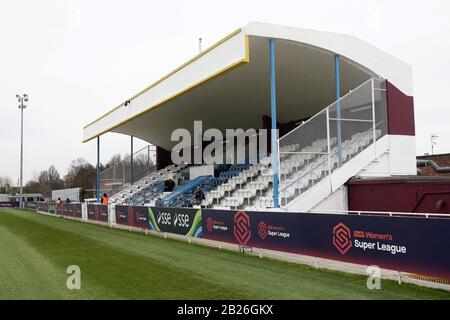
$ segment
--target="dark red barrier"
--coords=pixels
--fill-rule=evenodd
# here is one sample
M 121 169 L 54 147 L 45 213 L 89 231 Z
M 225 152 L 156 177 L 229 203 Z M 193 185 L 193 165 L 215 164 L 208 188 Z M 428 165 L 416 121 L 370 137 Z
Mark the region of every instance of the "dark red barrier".
M 36 210 L 41 212 L 45 212 L 47 213 L 49 208 L 48 207 L 48 203 L 42 202 L 40 202 L 36 204 Z
M 375 265 L 384 268 L 450 279 L 450 257 L 447 246 L 450 241 L 450 219 L 398 217 L 390 217 L 320 214 L 257 212 L 203 210 L 203 237 L 209 239 L 244 245 L 289 252 L 366 265 Z
M 202 210 L 203 214 L 203 237 L 208 239 L 239 244 L 241 245 L 258 247 L 275 250 L 298 253 L 299 248 L 300 236 L 298 232 L 298 215 L 292 214 L 261 212 L 228 211 Z
M 74 203 L 72 204 L 63 204 L 62 207 L 62 213 L 64 216 L 77 218 L 81 218 L 82 216 L 82 211 L 81 204 Z
M 148 207 L 140 206 L 125 206 L 117 205 L 115 207 L 116 223 L 118 224 L 147 229 L 149 229 L 148 218 Z
M 19 202 L 11 201 L 7 201 L 9 202 L 0 202 L 0 208 L 18 208 L 19 206 Z
M 88 204 L 87 207 L 87 215 L 89 220 L 93 220 L 97 221 L 108 222 L 108 206 L 106 205 L 102 205 Z
M 26 201 L 23 203 L 24 207 L 25 208 L 35 210 L 37 209 L 37 202 L 30 201 Z

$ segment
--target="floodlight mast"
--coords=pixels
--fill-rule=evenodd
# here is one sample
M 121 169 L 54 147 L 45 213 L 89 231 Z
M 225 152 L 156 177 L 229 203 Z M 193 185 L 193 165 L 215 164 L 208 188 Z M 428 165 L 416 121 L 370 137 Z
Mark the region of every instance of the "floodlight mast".
M 27 107 L 25 103 L 26 102 L 28 102 L 29 98 L 27 94 L 23 94 L 22 96 L 18 95 L 16 95 L 17 100 L 18 98 L 19 105 L 20 106 L 18 106 L 21 111 L 21 130 L 20 157 L 20 177 L 19 179 L 20 191 L 19 206 L 22 210 L 23 206 L 23 110 Z
M 434 133 L 435 134 L 431 134 L 431 154 L 434 155 L 434 148 L 437 144 L 437 138 L 439 137 L 438 135 Z

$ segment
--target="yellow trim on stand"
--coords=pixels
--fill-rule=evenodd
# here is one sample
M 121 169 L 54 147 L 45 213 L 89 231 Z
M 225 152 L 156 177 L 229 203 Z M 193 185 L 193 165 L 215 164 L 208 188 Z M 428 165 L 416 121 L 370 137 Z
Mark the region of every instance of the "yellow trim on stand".
M 187 92 L 191 90 L 200 85 L 204 84 L 210 80 L 222 74 L 230 71 L 240 66 L 241 65 L 249 62 L 248 58 L 244 58 L 218 71 L 206 78 L 197 82 L 194 84 L 177 93 L 162 100 L 155 104 L 124 120 L 119 123 L 112 126 L 92 136 L 87 138 L 82 141 L 83 143 L 91 140 L 97 137 L 110 131 L 115 128 L 120 126 L 130 121 L 148 111 L 151 109 L 156 108 L 162 106 L 166 102 L 170 101 L 178 96 Z
M 118 126 L 147 111 L 152 108 L 157 106 L 173 98 L 177 95 L 181 94 L 189 90 L 193 87 L 210 79 L 217 76 L 219 74 L 225 72 L 241 63 L 249 63 L 249 42 L 248 37 L 249 36 L 245 35 L 245 58 L 241 60 L 236 62 L 206 78 L 168 98 L 163 100 L 156 104 L 148 108 L 136 115 L 131 118 L 127 119 L 120 123 L 110 128 L 109 129 L 89 138 L 82 140 L 85 142 L 90 140 L 108 131 L 113 128 Z M 209 52 L 234 36 L 240 33 L 243 29 L 238 29 L 200 53 L 193 58 L 160 79 L 136 94 L 127 100 L 132 100 L 146 92 L 174 74 L 193 62 L 198 59 L 205 55 Z M 89 123 L 82 128 L 85 129 L 89 126 L 107 116 L 123 106 L 125 102 L 123 102 L 112 109 L 99 117 L 95 120 Z

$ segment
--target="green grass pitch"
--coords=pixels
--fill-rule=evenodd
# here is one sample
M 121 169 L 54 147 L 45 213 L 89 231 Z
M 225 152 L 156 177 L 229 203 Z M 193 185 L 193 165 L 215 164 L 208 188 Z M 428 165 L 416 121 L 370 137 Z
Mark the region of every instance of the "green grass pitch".
M 33 212 L 10 209 L 0 209 L 0 299 L 450 299 L 450 293 L 406 284 L 399 285 L 392 281 L 382 280 L 381 290 L 367 290 L 366 277 L 330 271 L 318 270 L 305 266 L 251 256 L 137 233 L 37 214 Z M 66 286 L 67 277 L 66 270 L 69 265 L 78 265 L 81 270 L 81 290 L 69 290 Z

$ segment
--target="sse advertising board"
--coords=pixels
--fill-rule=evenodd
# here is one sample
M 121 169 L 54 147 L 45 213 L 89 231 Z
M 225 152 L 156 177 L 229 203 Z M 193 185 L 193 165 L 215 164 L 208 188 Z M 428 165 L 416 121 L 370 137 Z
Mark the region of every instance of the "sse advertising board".
M 202 233 L 202 213 L 200 209 L 177 208 L 153 207 L 149 207 L 149 225 L 150 229 L 162 232 L 172 233 L 194 237 L 201 237 Z
M 203 210 L 203 237 L 208 239 L 261 248 L 295 253 L 367 265 L 375 265 L 384 268 L 450 279 L 450 257 L 447 246 L 450 242 L 450 219 L 405 217 L 368 216 L 270 212 L 258 212 Z

